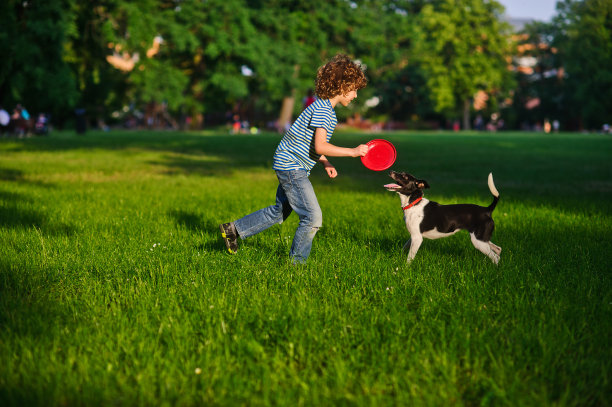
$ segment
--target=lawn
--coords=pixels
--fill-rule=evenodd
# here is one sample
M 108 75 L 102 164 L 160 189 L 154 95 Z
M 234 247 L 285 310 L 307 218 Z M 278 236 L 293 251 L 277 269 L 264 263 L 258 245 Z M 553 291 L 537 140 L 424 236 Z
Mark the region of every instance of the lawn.
M 504 249 L 498 267 L 472 246 L 465 231 L 441 240 L 426 240 L 410 266 L 401 250 L 408 237 L 398 197 L 381 186 L 392 181 L 385 172 L 370 172 L 355 158 L 331 158 L 340 175 L 332 181 L 319 166 L 310 175 L 325 217 L 307 266 L 293 266 L 287 258 L 298 216 L 242 242 L 237 256 L 228 255 L 218 235 L 218 226 L 273 203 L 277 182 L 270 162 L 280 135 L 229 135 L 220 133 L 116 132 L 77 134 L 57 132 L 46 138 L 0 139 L 0 404 L 4 406 L 298 405 L 523 406 L 604 406 L 612 404 L 612 279 L 609 256 L 612 251 L 612 137 L 598 134 L 475 133 L 394 133 L 376 134 L 337 132 L 332 142 L 348 147 L 382 136 L 395 144 L 399 156 L 392 169 L 409 172 L 428 181 L 427 197 L 442 203 L 469 202 L 487 206 L 492 200 L 486 181 L 492 171 L 501 199 L 493 215 L 497 225 L 492 240 Z

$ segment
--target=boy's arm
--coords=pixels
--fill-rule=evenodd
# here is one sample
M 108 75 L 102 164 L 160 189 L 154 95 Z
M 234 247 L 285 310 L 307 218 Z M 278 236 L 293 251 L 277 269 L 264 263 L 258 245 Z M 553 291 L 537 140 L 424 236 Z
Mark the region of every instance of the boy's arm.
M 327 142 L 327 130 L 324 128 L 316 128 L 314 136 L 314 140 L 315 152 L 320 155 L 340 157 L 354 157 L 365 156 L 368 150 L 368 145 L 362 144 L 354 148 L 347 148 L 336 146 Z
M 330 178 L 335 178 L 337 175 L 337 171 L 334 166 L 330 163 L 324 155 L 320 155 L 319 161 L 323 164 L 325 170 Z

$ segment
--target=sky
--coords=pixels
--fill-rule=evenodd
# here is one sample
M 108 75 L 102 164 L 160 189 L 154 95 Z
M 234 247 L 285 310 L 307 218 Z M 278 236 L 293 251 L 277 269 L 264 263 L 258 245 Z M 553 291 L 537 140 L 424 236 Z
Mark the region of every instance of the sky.
M 496 0 L 506 8 L 506 14 L 508 17 L 523 18 L 530 18 L 542 21 L 550 21 L 551 17 L 555 14 L 555 7 L 558 0 Z

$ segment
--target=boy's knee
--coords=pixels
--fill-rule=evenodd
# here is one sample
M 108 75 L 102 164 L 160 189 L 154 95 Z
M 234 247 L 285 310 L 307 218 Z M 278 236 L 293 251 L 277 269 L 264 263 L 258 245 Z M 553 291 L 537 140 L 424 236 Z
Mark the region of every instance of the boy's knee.
M 267 215 L 270 219 L 279 224 L 283 222 L 286 218 L 283 208 L 277 205 L 274 205 L 267 208 Z
M 322 214 L 320 210 L 313 210 L 300 216 L 300 224 L 304 226 L 319 229 L 322 225 Z
M 319 209 L 318 211 L 314 211 L 312 212 L 310 217 L 309 218 L 309 223 L 312 228 L 320 228 L 322 225 L 322 213 Z

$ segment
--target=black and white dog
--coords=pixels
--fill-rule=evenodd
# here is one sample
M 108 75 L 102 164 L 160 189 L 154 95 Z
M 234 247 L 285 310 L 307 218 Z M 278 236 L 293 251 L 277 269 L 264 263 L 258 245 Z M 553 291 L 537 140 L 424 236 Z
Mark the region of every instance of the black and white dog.
M 435 239 L 449 236 L 461 230 L 467 230 L 470 234 L 473 245 L 497 264 L 500 258 L 501 248 L 490 241 L 494 228 L 492 213 L 499 199 L 499 194 L 493 182 L 492 173 L 488 177 L 488 187 L 494 197 L 493 201 L 487 208 L 473 204 L 465 204 L 443 205 L 423 197 L 423 190 L 429 187 L 427 181 L 418 179 L 407 173 L 399 173 L 391 170 L 390 175 L 397 183 L 384 185 L 387 190 L 397 192 L 400 197 L 406 226 L 412 238 L 405 244 L 404 251 L 409 247 L 408 262 L 413 260 L 424 238 Z

